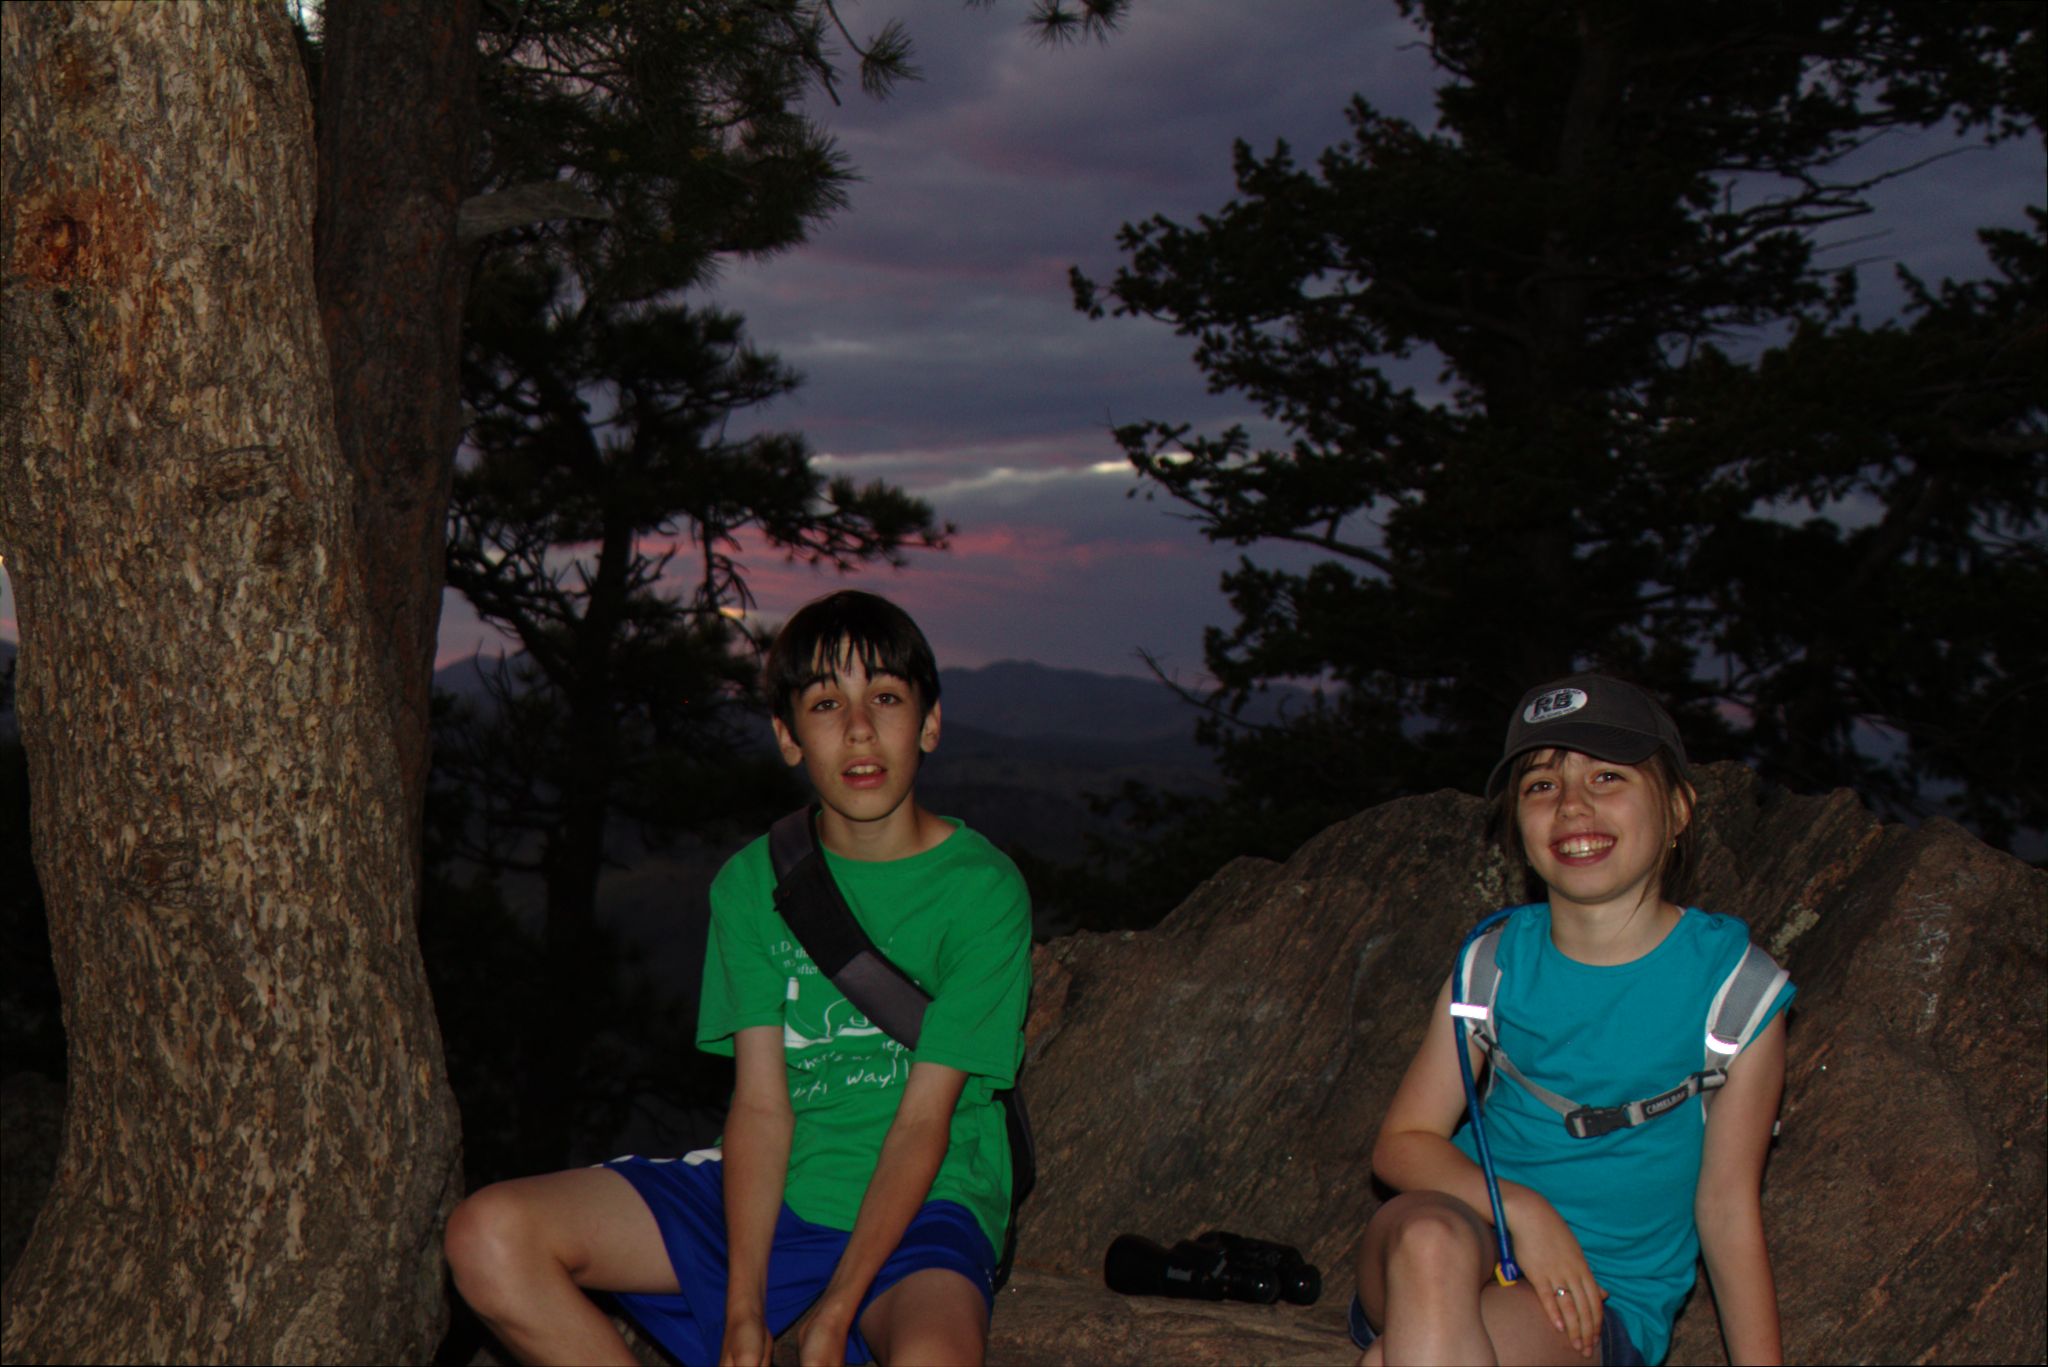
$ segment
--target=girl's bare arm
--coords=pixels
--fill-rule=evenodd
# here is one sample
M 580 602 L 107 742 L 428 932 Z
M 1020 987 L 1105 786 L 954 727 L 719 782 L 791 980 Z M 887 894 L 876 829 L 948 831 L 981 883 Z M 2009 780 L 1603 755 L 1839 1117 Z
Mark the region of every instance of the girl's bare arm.
M 1482 1169 L 1449 1140 L 1467 1105 L 1457 1060 L 1455 1031 L 1450 1013 L 1451 982 L 1448 978 L 1438 995 L 1421 1046 L 1397 1090 L 1376 1139 L 1371 1161 L 1375 1174 L 1401 1191 L 1432 1190 L 1456 1197 L 1491 1224 L 1493 1216 Z M 1573 1332 L 1563 1308 L 1552 1299 L 1556 1287 L 1568 1287 L 1577 1293 L 1572 1306 L 1584 1334 L 1597 1339 L 1604 1310 L 1602 1293 L 1572 1232 L 1545 1197 L 1531 1188 L 1504 1180 L 1498 1183 L 1519 1266 L 1541 1295 L 1549 1318 L 1560 1332 Z M 1477 1077 L 1480 1057 L 1468 1034 L 1468 1044 Z
M 1457 1061 L 1455 1031 L 1449 1011 L 1452 984 L 1447 978 L 1433 1005 L 1423 1041 L 1395 1093 L 1377 1135 L 1371 1159 L 1374 1174 L 1399 1191 L 1438 1190 L 1465 1202 L 1490 1222 L 1492 1215 L 1482 1170 L 1449 1140 L 1467 1106 Z M 1515 1205 L 1534 1192 L 1510 1182 L 1501 1182 L 1501 1193 L 1513 1223 Z M 1467 1035 L 1475 1078 L 1479 1078 L 1484 1059 Z
M 1782 1362 L 1782 1347 L 1775 1287 L 1762 1227 L 1760 1183 L 1784 1081 L 1785 1023 L 1782 1011 L 1730 1066 L 1727 1083 L 1715 1094 L 1709 1112 L 1695 1206 L 1703 1255 L 1715 1298 L 1727 1351 L 1732 1364 Z

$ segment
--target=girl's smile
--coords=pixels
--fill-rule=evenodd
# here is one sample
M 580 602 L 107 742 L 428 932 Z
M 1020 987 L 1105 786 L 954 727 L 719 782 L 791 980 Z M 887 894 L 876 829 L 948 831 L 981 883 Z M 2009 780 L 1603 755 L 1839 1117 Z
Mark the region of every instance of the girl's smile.
M 1553 841 L 1552 847 L 1561 861 L 1577 865 L 1591 864 L 1603 858 L 1613 849 L 1616 842 L 1612 836 L 1587 834 L 1569 836 Z
M 1524 850 L 1533 867 L 1550 889 L 1553 907 L 1629 911 L 1660 900 L 1655 886 L 1666 849 L 1688 815 L 1681 796 L 1676 793 L 1668 810 L 1660 803 L 1658 788 L 1638 766 L 1603 761 L 1575 750 L 1557 749 L 1539 753 L 1521 777 L 1516 812 Z

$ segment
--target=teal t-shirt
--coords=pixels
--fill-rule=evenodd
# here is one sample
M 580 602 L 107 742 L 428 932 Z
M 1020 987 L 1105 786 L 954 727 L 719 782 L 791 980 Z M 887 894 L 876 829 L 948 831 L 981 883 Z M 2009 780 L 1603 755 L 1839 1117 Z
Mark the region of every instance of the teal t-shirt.
M 1030 915 L 1027 889 L 1013 862 L 983 838 L 954 820 L 955 832 L 934 848 L 902 860 L 867 863 L 825 852 L 828 866 L 859 923 L 879 949 L 931 996 L 914 1054 L 867 1021 L 816 967 L 773 907 L 774 876 L 766 836 L 741 849 L 716 877 L 696 1043 L 710 1052 L 731 1055 L 735 1031 L 761 1025 L 781 1026 L 795 1124 L 784 1199 L 799 1217 L 850 1231 L 915 1060 L 939 1063 L 969 1074 L 953 1116 L 948 1148 L 929 1197 L 957 1201 L 973 1213 L 994 1249 L 1000 1250 L 1009 1213 L 1010 1175 L 1003 1109 L 993 1093 L 1013 1083 L 1023 1052 L 1022 1030 L 1030 987 Z
M 1709 1004 L 1749 943 L 1748 927 L 1736 919 L 1687 908 L 1666 938 L 1645 956 L 1626 964 L 1595 966 L 1569 959 L 1552 944 L 1547 904 L 1522 907 L 1507 921 L 1497 954 L 1502 975 L 1494 1018 L 1504 1052 L 1531 1081 L 1588 1106 L 1616 1105 L 1661 1093 L 1704 1065 L 1703 1039 Z M 1699 1099 L 1644 1124 L 1591 1139 L 1572 1138 L 1558 1115 L 1503 1075 L 1483 1101 L 1488 1141 L 1499 1177 L 1529 1186 L 1549 1200 L 1576 1235 L 1589 1266 L 1646 1362 L 1660 1363 L 1668 1349 L 1672 1322 L 1694 1279 L 1699 1247 L 1694 1205 L 1704 1139 L 1704 1110 Z M 1759 1033 L 1795 994 L 1788 982 L 1757 1027 Z M 1468 1123 L 1453 1135 L 1454 1144 L 1477 1161 Z

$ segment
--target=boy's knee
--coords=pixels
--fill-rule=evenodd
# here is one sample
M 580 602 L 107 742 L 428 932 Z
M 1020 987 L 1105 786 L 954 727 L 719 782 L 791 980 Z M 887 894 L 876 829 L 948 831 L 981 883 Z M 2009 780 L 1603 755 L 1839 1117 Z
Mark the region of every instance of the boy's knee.
M 475 1309 L 485 1313 L 484 1304 L 506 1293 L 517 1272 L 518 1257 L 528 1244 L 526 1218 L 521 1201 L 501 1183 L 484 1188 L 462 1200 L 451 1214 L 443 1238 L 443 1250 L 459 1290 Z
M 860 1326 L 880 1359 L 890 1367 L 906 1367 L 913 1364 L 978 1364 L 985 1358 L 988 1306 L 979 1289 L 965 1275 L 933 1267 L 914 1274 L 879 1296 Z
M 984 1361 L 986 1348 L 986 1329 L 979 1321 L 947 1318 L 900 1326 L 892 1337 L 886 1359 L 887 1367 L 936 1367 L 940 1365 L 980 1364 Z

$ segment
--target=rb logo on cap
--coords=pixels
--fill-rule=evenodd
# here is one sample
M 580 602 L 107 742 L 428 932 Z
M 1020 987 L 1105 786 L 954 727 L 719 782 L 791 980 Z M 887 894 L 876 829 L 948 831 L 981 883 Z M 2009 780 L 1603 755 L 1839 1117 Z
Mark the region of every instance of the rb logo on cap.
M 1576 688 L 1561 688 L 1531 701 L 1523 711 L 1523 720 L 1527 723 L 1535 723 L 1555 719 L 1581 709 L 1588 703 L 1588 696 L 1584 691 Z

